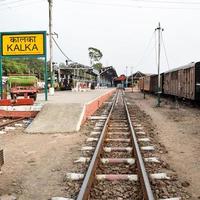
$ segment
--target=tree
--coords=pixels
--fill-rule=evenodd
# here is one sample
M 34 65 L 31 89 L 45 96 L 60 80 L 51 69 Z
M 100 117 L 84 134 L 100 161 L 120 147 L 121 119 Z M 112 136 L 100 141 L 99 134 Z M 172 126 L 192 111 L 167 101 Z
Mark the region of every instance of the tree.
M 92 67 L 97 70 L 100 71 L 103 66 L 102 63 L 95 63 L 95 65 L 94 63 Z
M 92 67 L 95 63 L 96 62 L 98 62 L 103 56 L 102 52 L 98 49 L 93 47 L 89 47 L 88 49 L 89 53 L 90 61 Z
M 35 58 L 19 58 L 13 59 L 15 58 L 10 59 L 8 58 L 4 58 L 3 61 L 3 75 L 7 76 L 10 74 L 32 74 L 36 75 L 39 79 L 43 79 L 44 77 L 44 61 L 43 59 Z

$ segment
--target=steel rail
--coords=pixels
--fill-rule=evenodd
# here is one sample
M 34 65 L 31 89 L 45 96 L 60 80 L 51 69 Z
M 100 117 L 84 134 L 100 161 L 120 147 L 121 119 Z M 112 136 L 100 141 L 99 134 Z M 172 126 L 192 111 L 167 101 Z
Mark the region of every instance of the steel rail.
M 119 96 L 118 91 L 116 94 L 111 108 L 107 119 L 105 123 L 99 139 L 92 158 L 85 176 L 80 190 L 78 195 L 76 199 L 77 200 L 87 200 L 89 196 L 90 191 L 93 181 L 94 178 L 95 180 L 95 174 L 98 162 L 100 158 L 100 154 L 101 154 L 103 148 L 103 144 L 108 123 L 110 119 L 112 111 L 113 111 L 116 101 L 118 94 Z
M 0 129 L 1 129 L 8 125 L 22 120 L 26 118 L 25 117 L 21 117 L 21 118 L 16 119 L 9 122 L 7 122 L 3 124 L 0 125 Z
M 144 163 L 141 152 L 139 146 L 137 142 L 137 138 L 133 127 L 132 124 L 128 108 L 127 103 L 124 97 L 124 93 L 123 96 L 123 100 L 127 116 L 131 133 L 134 150 L 134 153 L 136 158 L 136 162 L 139 170 L 140 176 L 139 176 L 141 184 L 143 188 L 143 190 L 144 200 L 153 200 L 155 199 L 151 188 L 149 178 L 146 171 Z

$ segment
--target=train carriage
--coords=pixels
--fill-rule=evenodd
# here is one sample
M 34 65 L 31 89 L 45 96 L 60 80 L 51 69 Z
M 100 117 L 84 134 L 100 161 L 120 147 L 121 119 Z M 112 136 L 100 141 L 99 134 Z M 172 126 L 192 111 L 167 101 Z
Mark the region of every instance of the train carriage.
M 142 92 L 143 91 L 151 93 L 157 93 L 158 91 L 158 75 L 154 74 L 150 75 L 146 75 L 145 77 L 140 78 L 139 83 L 139 88 Z M 162 92 L 163 78 L 163 74 L 161 74 L 160 79 L 160 83 L 161 90 Z
M 196 62 L 198 63 L 191 63 L 187 65 L 180 67 L 164 73 L 164 81 L 163 86 L 164 94 L 176 96 L 180 98 L 184 98 L 192 100 L 200 100 L 200 62 Z

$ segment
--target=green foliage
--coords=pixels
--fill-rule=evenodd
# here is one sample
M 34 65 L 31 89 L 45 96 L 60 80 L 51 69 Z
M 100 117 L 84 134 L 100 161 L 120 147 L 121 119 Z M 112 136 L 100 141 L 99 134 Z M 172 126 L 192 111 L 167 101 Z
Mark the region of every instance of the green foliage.
M 94 63 L 92 67 L 97 70 L 100 71 L 100 70 L 103 66 L 102 63 L 95 63 L 95 65 Z
M 10 74 L 33 74 L 39 78 L 39 79 L 43 80 L 44 78 L 44 61 L 43 59 L 33 58 L 15 58 L 17 59 L 11 58 L 4 58 L 3 61 L 3 75 L 7 76 Z
M 89 53 L 89 55 L 91 62 L 91 66 L 94 62 L 98 62 L 103 56 L 102 52 L 98 49 L 93 47 L 89 47 L 88 49 Z
M 36 85 L 37 81 L 37 78 L 34 76 L 10 76 L 8 79 L 8 85 L 12 86 L 10 87 L 15 86 L 32 86 Z

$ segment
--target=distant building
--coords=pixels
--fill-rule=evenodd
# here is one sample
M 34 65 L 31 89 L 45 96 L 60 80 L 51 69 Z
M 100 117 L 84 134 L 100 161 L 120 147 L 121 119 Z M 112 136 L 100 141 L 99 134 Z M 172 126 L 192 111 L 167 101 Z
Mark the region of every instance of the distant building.
M 117 76 L 117 73 L 115 69 L 111 66 L 107 67 L 104 67 L 100 70 L 99 75 L 99 82 L 100 86 L 102 86 L 113 87 L 114 85 L 114 80 Z
M 76 87 L 77 82 L 83 82 L 87 84 L 92 83 L 94 86 L 97 82 L 97 78 L 99 74 L 97 70 L 91 68 L 91 67 L 77 63 L 74 62 L 67 65 L 60 65 L 56 70 L 56 75 L 60 85 L 61 89 L 65 89 L 69 90 L 75 87 Z
M 118 84 L 121 84 L 123 88 L 124 87 L 125 87 L 126 80 L 126 76 L 124 74 L 120 75 L 118 78 L 117 76 L 114 80 L 114 84 L 116 88 Z
M 139 71 L 136 71 L 138 72 L 134 73 L 128 77 L 128 86 L 132 86 L 132 83 L 135 84 L 138 82 L 140 78 L 145 76 L 146 74 L 143 73 Z

